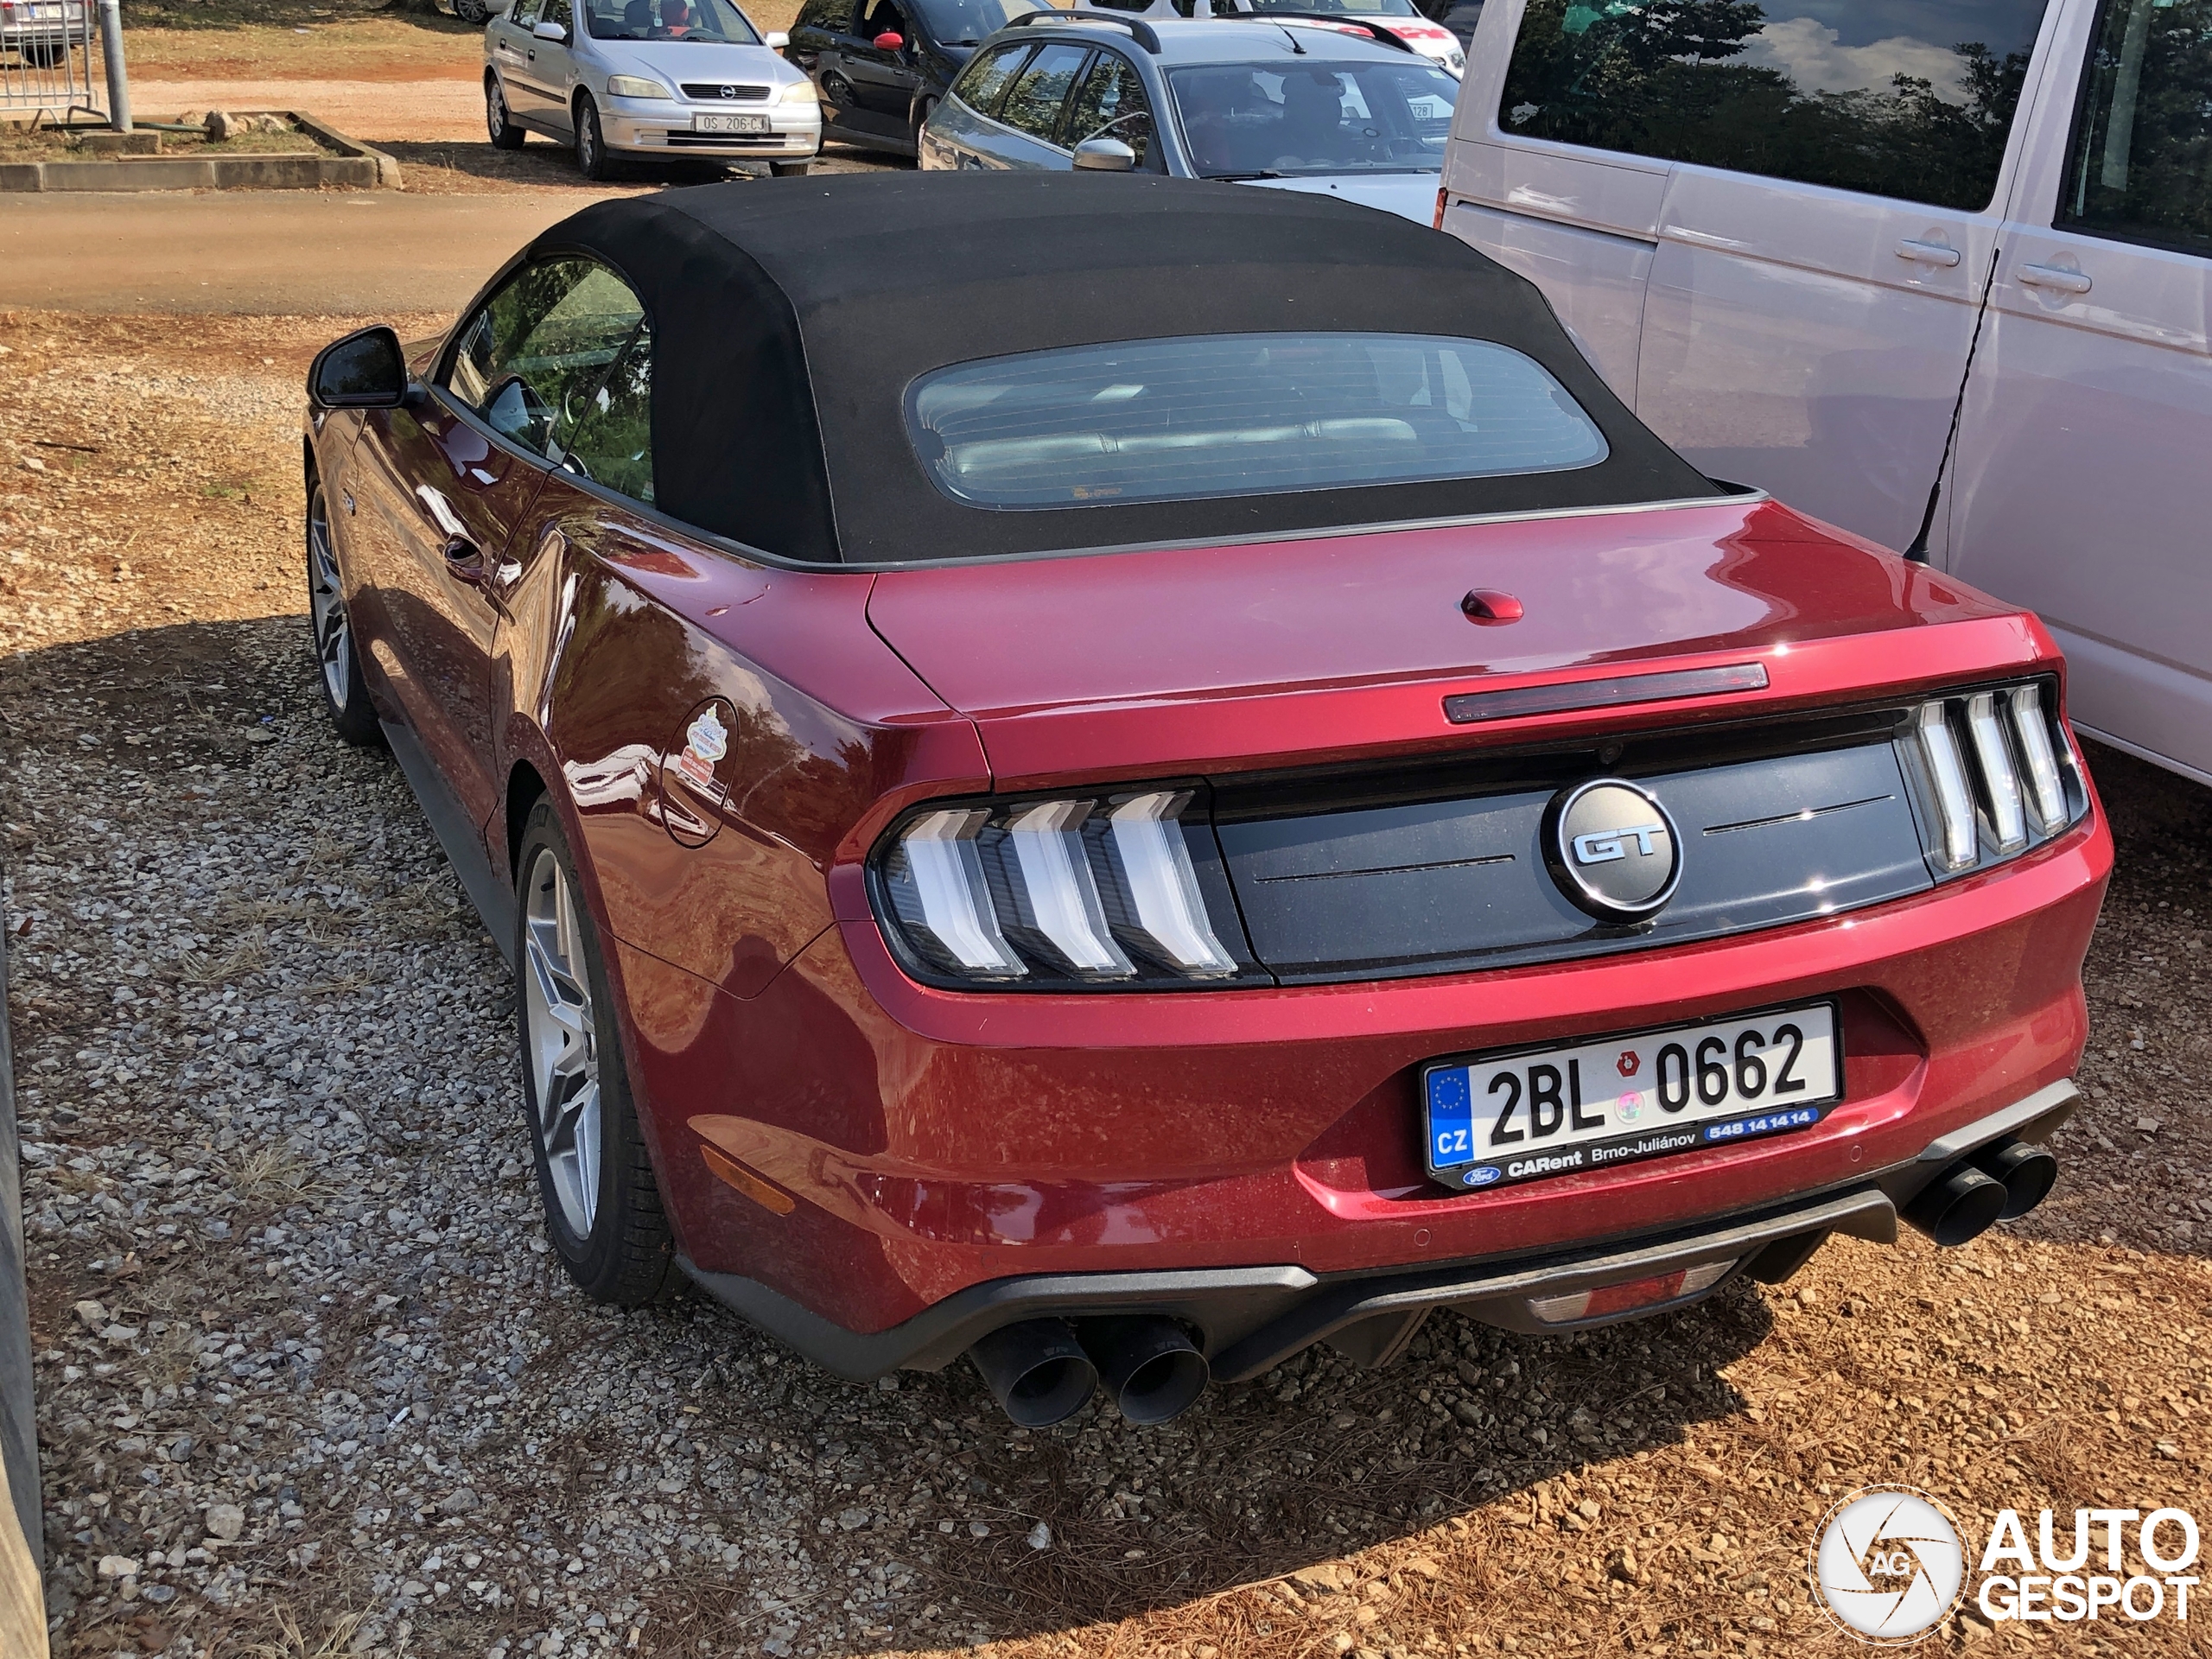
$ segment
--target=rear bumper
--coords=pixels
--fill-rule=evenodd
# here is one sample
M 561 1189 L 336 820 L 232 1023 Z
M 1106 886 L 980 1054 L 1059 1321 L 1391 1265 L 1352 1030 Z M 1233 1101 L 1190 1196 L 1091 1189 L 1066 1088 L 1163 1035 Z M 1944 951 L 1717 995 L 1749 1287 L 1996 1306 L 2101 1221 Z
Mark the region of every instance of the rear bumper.
M 741 1275 L 825 1326 L 867 1337 L 906 1325 L 950 1300 L 1009 1281 L 1131 1274 L 1299 1271 L 1317 1284 L 1355 1275 L 1564 1259 L 1612 1242 L 1672 1237 L 1870 1185 L 1941 1140 L 2071 1076 L 2088 1032 L 2079 973 L 2111 864 L 2111 839 L 2096 812 L 2075 832 L 1996 871 L 1848 915 L 1678 948 L 1519 969 L 1352 984 L 1151 995 L 985 995 L 934 991 L 902 976 L 873 923 L 847 919 L 820 936 L 753 996 L 740 999 L 625 943 L 613 962 L 637 1093 L 682 1249 L 700 1275 Z M 1434 1185 L 1421 1167 L 1417 1078 L 1428 1058 L 1715 1017 L 1832 996 L 1844 1013 L 1847 1098 L 1817 1125 L 1758 1141 L 1466 1193 Z
M 1898 1210 L 1959 1157 L 2003 1138 L 2039 1143 L 2072 1113 L 2079 1097 L 2071 1082 L 2059 1082 L 1929 1143 L 1912 1160 L 1842 1190 L 1688 1227 L 1548 1255 L 1446 1263 L 1410 1269 L 1318 1276 L 1294 1264 L 1173 1271 L 1023 1276 L 969 1287 L 888 1330 L 862 1335 L 835 1325 L 752 1280 L 682 1263 L 704 1290 L 836 1375 L 864 1381 L 898 1369 L 940 1370 L 992 1331 L 1028 1319 L 1144 1313 L 1176 1319 L 1198 1333 L 1215 1379 L 1230 1382 L 1258 1376 L 1313 1343 L 1326 1340 L 1370 1367 L 1393 1359 L 1430 1312 L 1447 1306 L 1498 1328 L 1539 1333 L 1584 1328 L 1691 1305 L 1744 1274 L 1770 1281 L 1786 1278 L 1833 1232 L 1886 1243 L 1895 1240 Z M 1539 1304 L 1599 1288 L 1718 1265 L 1720 1274 L 1693 1294 L 1592 1317 L 1548 1317 Z

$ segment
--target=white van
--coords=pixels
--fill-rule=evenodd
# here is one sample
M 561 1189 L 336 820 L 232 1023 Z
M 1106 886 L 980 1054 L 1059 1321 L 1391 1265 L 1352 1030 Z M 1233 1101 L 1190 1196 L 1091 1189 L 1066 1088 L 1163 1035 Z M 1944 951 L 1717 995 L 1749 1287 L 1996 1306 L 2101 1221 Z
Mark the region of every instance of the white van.
M 1539 283 L 1613 389 L 1709 475 L 1745 483 L 2041 613 L 2068 653 L 2072 712 L 2084 731 L 2204 782 L 2212 776 L 2212 0 L 1491 0 L 1476 29 L 1444 169 L 1441 226 Z

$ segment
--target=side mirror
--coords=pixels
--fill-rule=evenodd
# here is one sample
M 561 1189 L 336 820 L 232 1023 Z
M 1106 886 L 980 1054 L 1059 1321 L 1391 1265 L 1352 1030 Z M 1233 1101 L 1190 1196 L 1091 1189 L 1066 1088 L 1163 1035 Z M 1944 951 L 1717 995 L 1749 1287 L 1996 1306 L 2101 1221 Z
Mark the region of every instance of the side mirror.
M 895 31 L 886 30 L 874 37 L 872 43 L 877 49 L 889 52 L 900 50 L 906 43 L 903 35 Z
M 532 33 L 535 38 L 555 42 L 566 43 L 569 38 L 569 31 L 566 26 L 557 22 L 548 19 L 540 21 L 533 26 Z
M 308 392 L 312 403 L 323 409 L 399 407 L 408 400 L 410 379 L 400 341 L 391 327 L 378 325 L 349 334 L 325 347 L 314 359 L 308 378 Z
M 1076 146 L 1072 153 L 1073 167 L 1077 169 L 1112 172 L 1128 172 L 1135 170 L 1137 165 L 1137 156 L 1130 146 L 1116 138 L 1101 136 L 1084 139 Z
M 790 36 L 786 31 L 775 30 L 768 32 L 764 38 L 764 43 L 769 49 L 780 51 L 787 48 L 790 42 Z

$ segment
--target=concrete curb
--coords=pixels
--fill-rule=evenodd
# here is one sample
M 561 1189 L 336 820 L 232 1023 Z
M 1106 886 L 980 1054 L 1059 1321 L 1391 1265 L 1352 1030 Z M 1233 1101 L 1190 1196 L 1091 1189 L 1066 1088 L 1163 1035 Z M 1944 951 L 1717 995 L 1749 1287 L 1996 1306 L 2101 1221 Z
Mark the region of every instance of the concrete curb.
M 0 192 L 127 192 L 194 189 L 362 188 L 401 188 L 401 170 L 397 158 L 351 138 L 308 113 L 289 111 L 240 111 L 241 114 L 279 114 L 337 155 L 241 155 L 211 157 L 150 157 L 97 162 L 57 161 L 0 164 Z
M 6 1001 L 6 931 L 4 907 L 0 907 L 0 1652 L 26 1659 L 44 1659 L 48 1650 L 41 1574 L 43 1555 L 42 1522 L 30 1339 L 24 1273 L 24 1240 L 18 1147 Z

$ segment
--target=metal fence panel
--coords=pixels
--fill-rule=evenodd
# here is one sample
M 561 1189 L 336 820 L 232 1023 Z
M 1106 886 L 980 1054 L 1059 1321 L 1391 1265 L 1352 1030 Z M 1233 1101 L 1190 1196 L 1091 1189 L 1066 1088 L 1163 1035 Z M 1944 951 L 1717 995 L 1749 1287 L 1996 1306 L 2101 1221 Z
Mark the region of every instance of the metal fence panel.
M 59 122 L 73 113 L 108 117 L 95 8 L 91 0 L 0 0 L 0 114 L 42 116 Z

